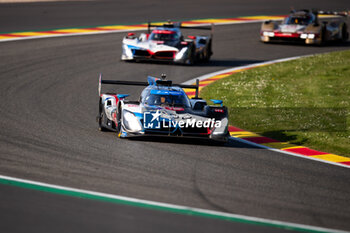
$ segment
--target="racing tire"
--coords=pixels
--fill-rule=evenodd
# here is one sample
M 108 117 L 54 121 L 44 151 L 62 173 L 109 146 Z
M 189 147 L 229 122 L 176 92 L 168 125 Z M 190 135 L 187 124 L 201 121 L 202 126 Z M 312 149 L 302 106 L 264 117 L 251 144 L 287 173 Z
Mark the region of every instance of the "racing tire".
M 189 55 L 187 62 L 185 63 L 188 65 L 194 65 L 195 63 L 196 58 L 195 55 L 195 45 L 193 43 L 190 45 L 189 52 L 190 50 Z
M 341 36 L 341 40 L 342 42 L 346 42 L 348 40 L 349 36 L 349 34 L 347 30 L 347 26 L 345 23 L 342 27 Z
M 207 62 L 209 61 L 212 54 L 212 43 L 210 39 L 208 46 L 207 46 L 205 55 L 203 60 L 206 62 Z
M 223 146 L 227 145 L 227 144 L 229 141 L 230 136 L 228 132 L 227 135 L 226 135 L 222 138 L 220 140 L 216 139 L 216 141 L 214 138 L 213 143 L 214 143 L 219 146 Z
M 326 26 L 323 26 L 321 30 L 320 41 L 318 45 L 321 46 L 325 45 L 326 39 Z
M 106 127 L 103 125 L 106 125 L 106 117 L 103 109 L 102 112 L 101 110 L 98 118 L 99 130 L 99 131 L 103 132 L 108 131 Z
M 117 121 L 116 130 L 118 136 L 121 131 L 121 109 L 119 104 L 118 108 L 117 115 L 116 119 L 117 117 Z

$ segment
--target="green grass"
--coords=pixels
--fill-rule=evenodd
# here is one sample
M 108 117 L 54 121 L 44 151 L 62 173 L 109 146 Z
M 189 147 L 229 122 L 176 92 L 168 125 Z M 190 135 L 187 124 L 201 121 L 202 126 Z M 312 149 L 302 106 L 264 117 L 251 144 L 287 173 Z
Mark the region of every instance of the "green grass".
M 230 124 L 275 139 L 309 147 L 318 150 L 350 157 L 350 129 L 349 125 L 350 91 L 350 50 L 319 55 L 247 70 L 218 81 L 204 88 L 201 93 L 201 97 L 208 100 L 212 98 L 217 99 L 222 99 L 230 111 Z

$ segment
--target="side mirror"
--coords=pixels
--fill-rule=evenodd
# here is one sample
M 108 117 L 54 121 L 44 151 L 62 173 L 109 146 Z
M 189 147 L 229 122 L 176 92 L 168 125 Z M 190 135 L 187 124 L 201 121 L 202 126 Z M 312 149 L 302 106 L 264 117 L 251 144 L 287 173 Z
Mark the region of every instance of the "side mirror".
M 135 39 L 136 37 L 135 38 L 135 33 L 128 33 L 126 37 L 128 39 Z
M 222 100 L 210 99 L 214 104 L 221 104 L 219 105 L 223 106 L 223 101 Z
M 117 96 L 119 100 L 122 99 L 124 99 L 130 95 L 127 94 L 118 94 Z

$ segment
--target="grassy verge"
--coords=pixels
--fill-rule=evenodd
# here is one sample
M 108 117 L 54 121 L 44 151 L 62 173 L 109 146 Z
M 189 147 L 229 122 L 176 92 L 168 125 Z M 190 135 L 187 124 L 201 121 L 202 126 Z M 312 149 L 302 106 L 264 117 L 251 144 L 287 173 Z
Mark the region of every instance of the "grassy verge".
M 222 99 L 230 112 L 230 124 L 275 139 L 309 147 L 327 152 L 350 157 L 350 129 L 349 125 L 350 91 L 350 50 L 314 56 L 253 69 L 238 73 L 209 85 L 202 90 L 201 96 L 206 99 Z

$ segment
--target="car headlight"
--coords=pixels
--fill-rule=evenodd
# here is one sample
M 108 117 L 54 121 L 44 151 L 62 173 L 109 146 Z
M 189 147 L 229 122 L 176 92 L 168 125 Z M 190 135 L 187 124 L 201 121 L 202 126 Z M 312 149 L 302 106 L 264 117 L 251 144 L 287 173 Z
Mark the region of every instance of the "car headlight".
M 180 52 L 177 53 L 175 57 L 175 60 L 179 60 L 183 58 L 184 54 L 187 52 L 188 48 L 189 47 L 185 47 L 181 49 Z
M 221 121 L 221 123 L 220 127 L 216 127 L 213 132 L 214 135 L 217 135 L 226 133 L 226 131 L 228 124 L 228 120 L 227 118 L 223 118 Z
M 274 35 L 274 32 L 272 32 L 264 31 L 263 34 L 264 36 L 273 37 L 274 37 L 275 33 Z
M 140 123 L 138 119 L 133 113 L 126 110 L 124 110 L 123 115 L 123 123 L 126 129 L 132 132 L 137 132 L 142 130 L 141 124 Z
M 133 55 L 132 51 L 130 50 L 132 49 L 128 49 L 130 48 L 126 45 L 123 45 L 123 49 L 124 53 L 127 57 L 132 57 Z
M 309 39 L 314 39 L 315 38 L 315 34 L 308 34 L 304 33 L 300 35 L 300 38 L 304 39 L 308 38 Z

